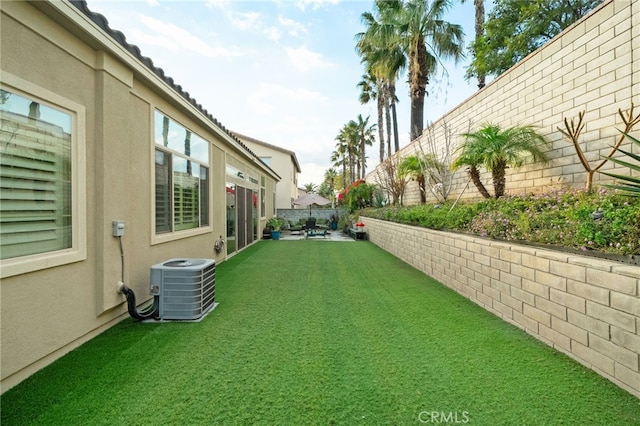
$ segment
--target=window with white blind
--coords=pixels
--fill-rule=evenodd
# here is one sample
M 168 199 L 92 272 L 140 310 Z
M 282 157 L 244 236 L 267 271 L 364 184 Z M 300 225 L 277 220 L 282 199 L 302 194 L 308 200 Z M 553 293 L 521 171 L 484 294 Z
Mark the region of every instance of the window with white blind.
M 155 222 L 156 234 L 166 233 L 201 227 L 209 225 L 209 146 L 208 142 L 160 112 L 155 110 L 154 122 L 155 126 Z
M 84 109 L 77 105 L 49 92 L 6 74 L 2 78 L 18 81 L 41 96 L 35 96 L 5 85 L 0 92 L 0 257 L 3 277 L 14 275 L 79 260 L 86 257 L 84 197 L 80 199 L 84 192 L 84 157 L 84 130 L 78 131 L 79 124 L 84 126 Z M 83 182 L 78 182 L 80 175 Z

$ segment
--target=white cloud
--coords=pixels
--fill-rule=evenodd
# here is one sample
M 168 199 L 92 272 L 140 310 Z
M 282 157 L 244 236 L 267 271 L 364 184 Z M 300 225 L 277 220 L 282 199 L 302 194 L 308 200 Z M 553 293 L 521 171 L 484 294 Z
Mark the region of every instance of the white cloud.
M 276 27 L 272 26 L 265 29 L 264 32 L 270 40 L 276 42 L 281 39 L 282 34 L 280 29 Z
M 223 9 L 229 6 L 230 1 L 228 0 L 206 0 L 205 5 L 206 7 L 211 8 L 221 8 Z
M 338 4 L 341 0 L 296 0 L 295 4 L 299 9 L 303 11 L 309 6 L 314 10 L 316 10 L 327 5 L 334 5 Z
M 302 88 L 293 89 L 274 84 L 267 84 L 263 83 L 248 99 L 249 106 L 258 114 L 267 114 L 272 112 L 277 108 L 288 109 L 297 107 L 290 105 L 293 103 L 300 103 L 323 102 L 328 99 L 318 92 Z
M 286 29 L 288 34 L 294 37 L 296 37 L 303 33 L 307 33 L 307 28 L 302 24 L 294 20 L 281 16 L 278 16 L 278 21 L 281 26 Z
M 319 53 L 311 51 L 302 45 L 300 48 L 287 48 L 286 53 L 293 66 L 300 71 L 305 72 L 316 69 L 330 68 L 336 65 L 327 60 Z
M 148 16 L 141 16 L 140 20 L 152 33 L 147 33 L 137 28 L 131 31 L 132 37 L 138 43 L 140 42 L 166 48 L 172 51 L 190 51 L 206 57 L 227 57 L 239 55 L 239 49 L 231 49 L 221 46 L 212 46 L 203 40 L 184 29 L 177 26 L 171 23 L 164 22 Z
M 275 42 L 279 41 L 284 33 L 291 37 L 299 37 L 308 32 L 306 27 L 302 24 L 294 20 L 284 17 L 280 15 L 278 18 L 278 26 L 273 25 L 266 28 L 262 30 L 264 34 L 266 34 L 269 39 Z
M 259 23 L 260 14 L 256 12 L 245 12 L 247 13 L 239 12 L 230 12 L 228 15 L 234 27 L 242 30 L 246 30 L 254 28 L 259 27 L 258 21 Z
M 158 6 L 159 4 L 158 0 L 146 0 L 146 2 L 149 6 L 154 7 Z
M 314 162 L 304 162 L 300 165 L 303 172 L 300 174 L 298 182 L 300 187 L 308 183 L 313 183 L 319 185 L 324 181 L 324 177 L 326 170 L 331 166 L 324 164 L 326 165 L 320 165 Z

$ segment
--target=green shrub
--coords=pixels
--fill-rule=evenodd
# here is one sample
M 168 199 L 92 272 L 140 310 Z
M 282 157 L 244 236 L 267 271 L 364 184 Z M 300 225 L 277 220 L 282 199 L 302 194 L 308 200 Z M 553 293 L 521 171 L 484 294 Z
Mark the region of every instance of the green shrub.
M 480 236 L 503 240 L 545 244 L 626 255 L 640 254 L 640 198 L 604 189 L 591 193 L 574 189 L 555 191 L 537 195 L 515 196 L 484 200 L 479 202 L 457 204 L 452 210 L 450 204 L 438 205 L 423 205 L 407 207 L 390 207 L 379 209 L 368 209 L 361 212 L 363 216 L 435 229 L 444 229 L 467 232 Z M 602 217 L 597 218 L 596 212 L 601 213 Z

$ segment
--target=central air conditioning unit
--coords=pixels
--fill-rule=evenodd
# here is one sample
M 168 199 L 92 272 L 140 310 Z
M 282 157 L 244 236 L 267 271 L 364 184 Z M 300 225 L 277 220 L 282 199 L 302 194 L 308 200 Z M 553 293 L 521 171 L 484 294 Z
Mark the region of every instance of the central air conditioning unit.
M 152 266 L 150 273 L 151 293 L 158 298 L 158 320 L 198 320 L 215 307 L 215 259 L 171 259 Z

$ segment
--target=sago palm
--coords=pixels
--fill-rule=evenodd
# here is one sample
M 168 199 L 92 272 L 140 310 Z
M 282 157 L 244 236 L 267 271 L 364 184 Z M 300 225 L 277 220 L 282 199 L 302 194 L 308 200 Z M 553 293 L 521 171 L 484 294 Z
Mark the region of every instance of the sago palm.
M 425 168 L 422 160 L 417 155 L 411 155 L 403 159 L 399 166 L 399 173 L 403 176 L 408 177 L 418 183 L 420 195 L 420 204 L 426 204 L 426 189 Z
M 476 132 L 463 134 L 464 140 L 461 151 L 461 156 L 453 164 L 482 166 L 488 171 L 491 172 L 495 198 L 499 198 L 505 194 L 506 168 L 516 168 L 522 166 L 529 157 L 534 161 L 547 161 L 543 149 L 548 143 L 544 136 L 537 133 L 532 126 L 515 126 L 502 130 L 499 126 L 487 124 Z M 480 192 L 488 199 L 487 194 Z
M 463 166 L 467 166 L 467 172 L 470 179 L 484 198 L 491 198 L 491 196 L 484 185 L 480 177 L 480 172 L 479 168 L 482 164 L 481 152 L 478 150 L 478 146 L 466 138 L 462 145 L 458 149 L 458 157 L 453 161 L 451 166 L 455 170 Z

